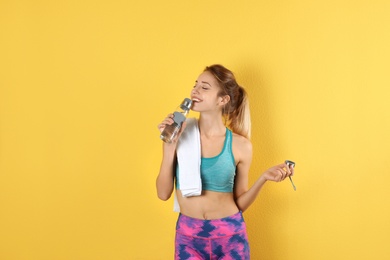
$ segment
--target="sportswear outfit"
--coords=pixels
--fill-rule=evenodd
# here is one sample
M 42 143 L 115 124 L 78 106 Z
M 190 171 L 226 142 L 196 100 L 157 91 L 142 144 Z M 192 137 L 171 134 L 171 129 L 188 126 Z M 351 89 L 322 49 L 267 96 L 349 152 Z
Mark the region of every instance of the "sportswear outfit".
M 179 215 L 176 227 L 175 250 L 175 260 L 200 260 L 204 259 L 211 260 L 228 260 L 235 259 L 245 260 L 250 259 L 249 247 L 245 223 L 241 211 L 231 216 L 219 219 L 206 220 L 194 218 L 180 214 Z M 227 127 L 224 144 L 222 151 L 219 155 L 209 158 L 201 158 L 201 171 L 202 189 L 219 192 L 233 192 L 234 182 L 236 167 L 232 149 L 232 132 Z M 180 190 L 180 168 L 177 164 L 176 173 L 176 189 Z

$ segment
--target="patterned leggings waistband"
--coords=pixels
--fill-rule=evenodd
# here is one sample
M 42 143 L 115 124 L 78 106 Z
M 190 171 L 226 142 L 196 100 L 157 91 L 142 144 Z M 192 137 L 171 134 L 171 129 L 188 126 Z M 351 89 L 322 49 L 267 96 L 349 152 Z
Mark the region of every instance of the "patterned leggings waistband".
M 241 212 L 234 214 L 234 215 L 219 219 L 205 220 L 193 218 L 180 214 L 177 222 L 176 229 L 177 232 L 185 235 L 197 237 L 208 238 L 229 236 L 241 232 L 246 231 L 246 225 Z

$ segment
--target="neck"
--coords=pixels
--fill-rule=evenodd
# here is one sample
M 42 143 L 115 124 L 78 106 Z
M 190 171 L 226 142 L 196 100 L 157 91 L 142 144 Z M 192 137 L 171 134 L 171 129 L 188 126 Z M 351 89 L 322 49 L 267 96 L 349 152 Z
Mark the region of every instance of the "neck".
M 223 122 L 223 118 L 220 114 L 216 115 L 206 114 L 200 114 L 199 121 L 199 128 L 200 132 L 202 135 L 211 136 L 224 135 L 226 131 L 226 128 Z

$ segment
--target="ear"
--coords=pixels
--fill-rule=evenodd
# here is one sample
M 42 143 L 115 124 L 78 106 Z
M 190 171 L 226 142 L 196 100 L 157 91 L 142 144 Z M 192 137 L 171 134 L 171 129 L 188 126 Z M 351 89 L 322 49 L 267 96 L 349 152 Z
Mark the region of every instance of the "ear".
M 225 96 L 220 97 L 220 104 L 222 105 L 226 105 L 230 100 L 230 96 L 229 95 L 225 95 Z

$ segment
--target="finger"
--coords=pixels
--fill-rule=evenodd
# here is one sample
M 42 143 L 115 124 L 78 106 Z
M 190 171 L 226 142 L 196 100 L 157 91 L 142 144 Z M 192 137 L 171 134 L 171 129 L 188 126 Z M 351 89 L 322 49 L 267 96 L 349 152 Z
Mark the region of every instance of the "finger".
M 284 170 L 282 170 L 283 174 L 283 180 L 288 176 L 288 172 Z
M 291 175 L 289 176 L 293 176 L 294 175 L 294 171 L 295 167 L 294 166 L 290 166 Z
M 284 165 L 286 165 L 284 167 L 286 170 L 288 176 L 292 175 L 291 174 L 290 166 L 291 167 L 290 165 L 285 163 Z
M 284 163 L 276 165 L 275 164 L 274 168 L 278 168 L 279 169 L 287 167 L 286 166 L 286 164 Z
M 168 114 L 166 118 L 157 126 L 160 131 L 161 133 L 167 125 L 172 125 L 174 122 L 173 118 L 173 114 Z
M 168 118 L 164 120 L 163 123 L 163 124 L 168 125 L 172 125 L 174 122 L 174 120 L 170 118 Z
M 173 114 L 168 114 L 166 118 L 164 119 L 162 123 L 166 125 L 170 125 L 174 123 L 173 116 Z
M 280 171 L 275 171 L 272 175 L 273 179 L 272 177 L 273 181 L 278 182 L 280 182 L 282 178 L 282 175 Z
M 289 177 L 293 175 L 294 175 L 295 162 L 293 162 L 289 160 L 285 160 L 285 162 L 288 167 L 289 172 L 290 171 L 289 175 L 290 173 Z
M 171 112 L 170 114 L 167 115 L 166 120 L 173 120 L 174 116 Z
M 289 171 L 289 175 L 287 176 L 291 176 L 295 174 L 294 173 L 295 164 L 287 163 L 288 167 L 287 168 Z
M 288 173 L 285 167 L 284 167 L 279 170 L 282 172 L 283 176 L 283 180 L 287 177 Z
M 284 173 L 282 169 L 278 169 L 276 170 L 277 174 L 277 179 L 280 183 L 284 178 Z

